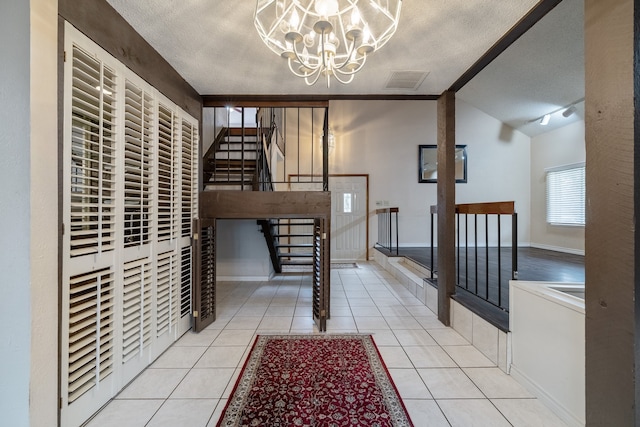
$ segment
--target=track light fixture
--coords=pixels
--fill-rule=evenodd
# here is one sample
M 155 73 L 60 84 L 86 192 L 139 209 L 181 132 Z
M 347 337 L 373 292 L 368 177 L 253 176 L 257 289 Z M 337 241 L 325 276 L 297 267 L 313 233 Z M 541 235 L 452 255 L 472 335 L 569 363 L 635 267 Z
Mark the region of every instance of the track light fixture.
M 540 120 L 540 125 L 545 126 L 549 124 L 551 115 L 549 114 L 545 114 Z
M 538 117 L 528 121 L 524 123 L 527 124 L 538 122 L 540 125 L 545 126 L 549 124 L 552 116 L 557 113 L 562 111 L 561 115 L 565 118 L 568 118 L 578 111 L 576 105 L 584 101 L 584 98 L 581 98 L 569 104 Z
M 574 114 L 577 110 L 574 105 L 572 105 L 562 112 L 562 116 L 566 118 L 570 117 L 573 113 Z

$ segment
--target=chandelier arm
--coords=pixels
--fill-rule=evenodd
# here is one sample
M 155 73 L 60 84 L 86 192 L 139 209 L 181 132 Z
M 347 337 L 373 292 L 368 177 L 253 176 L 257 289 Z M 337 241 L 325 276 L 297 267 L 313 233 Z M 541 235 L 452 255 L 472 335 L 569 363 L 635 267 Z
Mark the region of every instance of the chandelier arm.
M 312 69 L 312 73 L 301 73 L 293 68 L 292 63 L 293 58 L 288 58 L 288 62 L 289 68 L 292 73 L 298 77 L 305 78 L 309 76 L 314 74 L 319 73 L 319 68 Z
M 348 54 L 344 62 L 340 65 L 335 67 L 336 70 L 339 70 L 345 67 L 350 61 L 352 55 L 355 49 L 355 47 L 357 39 L 354 39 L 351 44 Z
M 334 73 L 333 76 L 338 82 L 345 85 L 351 83 L 355 75 L 355 73 L 351 73 L 347 74 L 348 73 L 343 73 L 337 74 L 339 73 Z M 340 76 L 345 76 L 348 75 L 349 77 L 348 79 L 342 80 Z
M 344 76 L 349 75 L 353 75 L 359 71 L 364 65 L 366 61 L 367 55 L 365 55 L 361 58 L 363 62 L 359 64 L 358 67 L 350 71 L 346 71 L 339 69 L 335 69 L 336 73 L 333 74 L 339 74 Z
M 293 49 L 292 49 L 295 56 L 296 60 L 300 65 L 308 68 L 314 72 L 321 68 L 319 63 L 318 65 L 314 67 L 309 63 L 305 63 L 300 57 L 296 48 L 296 43 L 294 40 L 293 45 Z M 306 65 L 308 64 L 309 66 Z
M 315 72 L 304 77 L 305 81 L 305 83 L 309 86 L 311 86 L 315 84 L 319 79 L 319 78 L 322 74 L 319 70 Z M 311 82 L 308 80 L 309 76 L 313 76 L 315 73 L 315 78 Z

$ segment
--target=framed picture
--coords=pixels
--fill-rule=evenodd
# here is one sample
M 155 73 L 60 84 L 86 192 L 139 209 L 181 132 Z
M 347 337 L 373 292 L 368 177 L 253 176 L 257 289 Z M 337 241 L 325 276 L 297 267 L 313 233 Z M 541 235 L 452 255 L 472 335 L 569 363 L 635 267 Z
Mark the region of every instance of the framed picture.
M 419 145 L 419 159 L 418 163 L 419 167 L 419 183 L 437 183 L 437 145 Z M 456 145 L 455 150 L 455 175 L 456 183 L 467 183 L 467 164 L 466 145 Z

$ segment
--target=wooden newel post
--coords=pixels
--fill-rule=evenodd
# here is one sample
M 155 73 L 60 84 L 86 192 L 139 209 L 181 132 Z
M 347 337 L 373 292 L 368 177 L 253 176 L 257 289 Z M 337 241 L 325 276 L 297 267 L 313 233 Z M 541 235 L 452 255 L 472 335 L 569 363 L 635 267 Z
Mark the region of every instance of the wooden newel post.
M 439 98 L 437 104 L 437 217 L 438 225 L 437 229 L 438 237 L 438 318 L 445 325 L 450 325 L 450 298 L 455 292 L 455 157 L 455 92 L 446 90 Z

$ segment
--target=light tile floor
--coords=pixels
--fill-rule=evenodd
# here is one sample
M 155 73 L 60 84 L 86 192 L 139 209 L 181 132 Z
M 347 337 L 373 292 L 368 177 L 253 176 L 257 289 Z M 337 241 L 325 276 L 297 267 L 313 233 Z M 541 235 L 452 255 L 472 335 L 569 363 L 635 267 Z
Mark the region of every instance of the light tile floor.
M 331 271 L 331 317 L 328 321 L 328 333 L 352 332 L 372 334 L 415 426 L 420 427 L 458 426 L 467 427 L 532 426 L 549 427 L 566 425 L 514 380 L 499 369 L 455 331 L 442 325 L 431 311 L 413 296 L 388 273 L 375 263 L 360 263 L 358 269 L 339 269 Z M 269 282 L 248 282 L 218 283 L 217 320 L 200 334 L 189 332 L 182 337 L 88 423 L 88 427 L 187 427 L 214 427 L 223 410 L 256 334 L 283 333 L 318 333 L 311 317 L 310 275 L 281 275 Z

